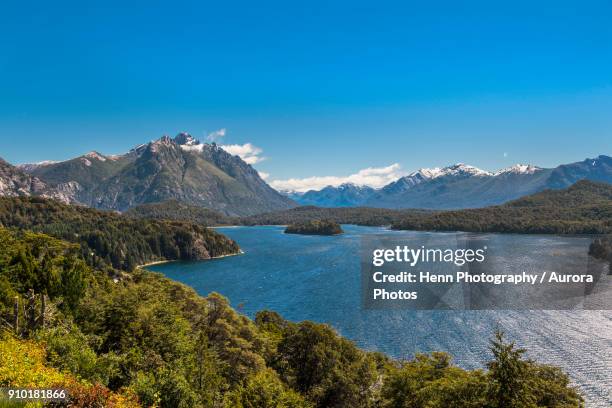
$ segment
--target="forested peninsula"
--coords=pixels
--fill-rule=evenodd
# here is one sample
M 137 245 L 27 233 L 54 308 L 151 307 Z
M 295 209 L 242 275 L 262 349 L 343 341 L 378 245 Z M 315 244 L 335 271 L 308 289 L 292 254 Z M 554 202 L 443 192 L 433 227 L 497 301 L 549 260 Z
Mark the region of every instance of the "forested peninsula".
M 37 197 L 1 197 L 0 202 L 0 225 L 9 228 L 39 232 L 70 242 L 78 244 L 82 258 L 89 266 L 101 269 L 109 269 L 131 271 L 138 265 L 165 260 L 201 260 L 240 252 L 238 244 L 225 236 L 203 226 L 189 221 L 174 221 L 130 218 L 113 211 L 102 211 L 79 206 L 62 204 L 53 200 Z

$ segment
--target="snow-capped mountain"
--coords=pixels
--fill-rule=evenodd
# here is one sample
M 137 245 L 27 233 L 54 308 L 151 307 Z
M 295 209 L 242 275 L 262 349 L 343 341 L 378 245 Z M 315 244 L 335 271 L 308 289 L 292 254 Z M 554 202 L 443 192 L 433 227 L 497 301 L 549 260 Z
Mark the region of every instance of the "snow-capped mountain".
M 431 173 L 429 169 L 422 169 L 412 173 L 407 176 L 402 177 L 395 181 L 383 187 L 382 190 L 389 194 L 397 194 L 406 191 L 415 186 L 421 183 L 429 180 L 435 178 L 435 173 Z
M 44 166 L 54 164 L 59 162 L 57 161 L 53 161 L 47 160 L 49 161 L 43 161 L 36 163 L 18 164 L 20 165 L 14 166 L 26 172 L 29 172 L 39 167 L 43 167 Z
M 123 211 L 139 204 L 176 200 L 189 204 L 215 209 L 229 215 L 248 215 L 261 212 L 285 209 L 295 206 L 294 202 L 279 193 L 262 180 L 257 171 L 239 157 L 231 154 L 214 144 L 201 143 L 187 133 L 181 133 L 173 138 L 167 136 L 136 147 L 125 154 L 113 156 L 104 155 L 94 151 L 73 159 L 61 162 L 22 166 L 21 170 L 26 171 L 52 188 L 72 193 L 77 202 L 91 207 Z
M 529 164 L 517 164 L 492 173 L 467 164 L 459 163 L 446 167 L 426 168 L 420 169 L 377 190 L 366 187 L 359 187 L 369 189 L 367 194 L 353 194 L 350 200 L 344 198 L 346 187 L 327 187 L 320 191 L 309 191 L 307 199 L 303 199 L 306 194 L 293 197 L 299 203 L 326 207 L 343 206 L 364 206 L 394 208 L 415 208 L 444 209 L 480 207 L 498 204 L 549 188 L 564 188 L 582 179 L 612 183 L 612 158 L 603 155 L 593 159 L 587 159 L 582 162 L 563 165 L 553 169 L 545 169 Z
M 496 176 L 504 174 L 532 174 L 543 169 L 539 167 L 528 164 L 515 164 L 515 165 L 499 170 L 492 174 Z
M 490 176 L 490 173 L 473 166 L 467 165 L 462 163 L 458 163 L 453 165 L 442 168 L 438 167 L 434 168 L 422 168 L 387 185 L 382 188 L 382 191 L 388 194 L 397 194 L 406 191 L 415 186 L 427 181 L 435 179 L 439 177 L 452 176 L 459 177 L 482 176 Z
M 489 176 L 492 174 L 488 172 L 473 166 L 462 163 L 458 163 L 453 165 L 442 168 L 423 169 L 419 170 L 419 172 L 430 179 L 447 176 Z

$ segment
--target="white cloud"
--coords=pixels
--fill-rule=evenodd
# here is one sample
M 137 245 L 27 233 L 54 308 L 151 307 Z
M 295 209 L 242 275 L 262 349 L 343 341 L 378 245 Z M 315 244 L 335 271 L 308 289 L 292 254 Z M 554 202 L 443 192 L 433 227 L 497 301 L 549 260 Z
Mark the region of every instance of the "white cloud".
M 265 180 L 269 178 L 270 174 L 265 172 L 259 171 L 258 172 L 258 173 L 261 178 L 261 179 Z
M 405 175 L 398 163 L 384 167 L 371 167 L 361 170 L 356 173 L 346 176 L 317 176 L 299 179 L 295 178 L 284 180 L 274 180 L 269 183 L 274 188 L 281 191 L 287 191 L 304 192 L 310 190 L 319 190 L 327 186 L 338 186 L 344 183 L 351 183 L 362 186 L 367 186 L 379 188 L 392 182 Z
M 225 137 L 226 133 L 227 133 L 226 128 L 222 128 L 215 131 L 211 132 L 207 135 L 207 141 L 210 142 L 216 142 L 224 137 Z
M 247 163 L 252 165 L 262 161 L 267 158 L 260 156 L 263 151 L 261 148 L 255 146 L 250 143 L 245 144 L 241 145 L 234 144 L 230 145 L 221 145 L 220 147 L 229 153 L 233 155 L 237 155 L 241 158 Z

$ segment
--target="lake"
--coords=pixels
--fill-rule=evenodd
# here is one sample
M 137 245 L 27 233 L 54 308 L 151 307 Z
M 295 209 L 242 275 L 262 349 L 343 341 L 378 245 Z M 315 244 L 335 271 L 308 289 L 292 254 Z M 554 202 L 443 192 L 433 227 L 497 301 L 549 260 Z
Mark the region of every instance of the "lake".
M 229 298 L 233 307 L 252 318 L 259 310 L 270 309 L 293 321 L 310 320 L 330 324 L 340 333 L 364 349 L 382 351 L 396 358 L 410 358 L 417 352 L 445 351 L 451 354 L 457 364 L 465 368 L 482 367 L 489 358 L 488 341 L 497 326 L 502 328 L 510 339 L 529 350 L 528 357 L 563 367 L 586 396 L 588 407 L 612 407 L 612 311 L 445 311 L 363 310 L 361 303 L 361 291 L 359 250 L 362 236 L 372 234 L 394 234 L 400 237 L 414 237 L 415 232 L 387 231 L 381 227 L 343 226 L 346 233 L 339 236 L 284 235 L 282 227 L 270 226 L 218 228 L 221 232 L 236 240 L 245 253 L 241 255 L 200 262 L 179 262 L 150 266 L 149 268 L 190 286 L 203 295 L 215 291 Z M 540 236 L 538 245 L 555 247 L 580 238 Z M 512 238 L 517 243 L 535 236 L 516 236 Z

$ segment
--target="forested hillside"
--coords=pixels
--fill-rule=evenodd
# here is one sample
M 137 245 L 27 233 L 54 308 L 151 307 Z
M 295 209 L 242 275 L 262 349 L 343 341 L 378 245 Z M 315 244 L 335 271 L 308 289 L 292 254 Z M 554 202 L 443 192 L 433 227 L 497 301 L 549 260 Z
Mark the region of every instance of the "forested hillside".
M 393 229 L 414 230 L 488 232 L 535 233 L 570 234 L 604 234 L 612 232 L 612 185 L 605 183 L 599 183 L 583 180 L 564 190 L 548 190 L 507 203 L 503 205 L 477 209 L 437 212 L 416 215 L 411 214 L 393 223 Z
M 23 197 L 7 198 L 0 198 L 0 225 L 5 227 L 30 230 L 47 234 L 71 242 L 79 244 L 82 256 L 90 266 L 101 268 L 108 267 L 130 271 L 138 265 L 161 260 L 196 260 L 236 253 L 239 249 L 237 244 L 224 236 L 202 226 L 187 222 L 152 220 L 137 220 L 123 216 L 117 213 L 61 204 L 55 201 L 37 197 Z
M 395 361 L 381 354 L 363 351 L 325 325 L 309 322 L 295 323 L 287 321 L 274 312 L 260 312 L 254 322 L 239 314 L 219 295 L 199 296 L 190 288 L 141 269 L 119 281 L 113 281 L 105 273 L 87 265 L 77 246 L 45 235 L 0 229 L 0 239 L 3 249 L 0 259 L 0 386 L 62 386 L 68 388 L 71 407 L 115 407 L 210 408 L 344 408 L 553 407 L 557 408 L 580 407 L 583 399 L 570 385 L 568 377 L 557 368 L 524 359 L 524 351 L 509 343 L 498 333 L 491 342 L 492 358 L 483 370 L 464 370 L 452 364 L 450 356 L 444 353 L 420 354 L 411 360 Z
M 143 204 L 130 209 L 123 214 L 131 218 L 138 218 L 163 220 L 186 221 L 206 226 L 234 225 L 239 223 L 239 218 L 227 216 L 217 211 L 207 208 L 190 205 L 174 200 L 171 200 L 160 203 Z
M 421 210 L 397 210 L 361 207 L 337 208 L 326 208 L 311 206 L 304 206 L 291 209 L 278 211 L 243 217 L 229 217 L 211 209 L 189 205 L 172 200 L 160 203 L 141 205 L 128 210 L 123 214 L 132 218 L 148 218 L 164 220 L 175 220 L 192 222 L 210 226 L 235 225 L 284 225 L 299 222 L 305 222 L 320 219 L 326 219 L 345 224 L 372 225 L 370 226 L 388 225 L 408 214 L 428 212 Z

